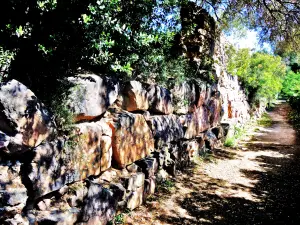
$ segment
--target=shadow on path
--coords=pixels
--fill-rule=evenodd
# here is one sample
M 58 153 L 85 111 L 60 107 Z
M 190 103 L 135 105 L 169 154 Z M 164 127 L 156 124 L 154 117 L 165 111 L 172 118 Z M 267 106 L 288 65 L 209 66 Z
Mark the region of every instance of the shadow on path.
M 176 189 L 171 196 L 165 196 L 164 200 L 152 208 L 148 206 L 146 210 L 148 214 L 152 214 L 142 224 L 216 224 L 224 225 L 241 224 L 264 224 L 268 225 L 279 224 L 300 224 L 300 148 L 296 133 L 287 122 L 286 116 L 289 109 L 286 104 L 276 105 L 274 110 L 269 113 L 273 121 L 272 126 L 255 135 L 254 139 L 245 145 L 243 150 L 219 149 L 216 155 L 217 161 L 197 168 L 191 168 L 188 172 L 176 180 Z

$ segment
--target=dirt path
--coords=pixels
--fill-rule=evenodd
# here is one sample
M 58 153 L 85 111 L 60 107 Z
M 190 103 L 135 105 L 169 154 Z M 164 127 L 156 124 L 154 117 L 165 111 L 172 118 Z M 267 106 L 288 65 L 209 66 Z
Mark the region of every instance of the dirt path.
M 270 114 L 273 121 L 271 127 L 257 129 L 251 141 L 245 141 L 236 149 L 217 149 L 214 162 L 207 163 L 201 163 L 175 179 L 175 187 L 171 190 L 149 199 L 146 205 L 124 216 L 127 224 L 222 224 L 226 225 L 239 224 L 264 224 L 268 225 L 279 224 L 300 224 L 300 148 L 296 133 L 288 123 L 286 118 L 289 107 L 284 103 L 276 106 Z

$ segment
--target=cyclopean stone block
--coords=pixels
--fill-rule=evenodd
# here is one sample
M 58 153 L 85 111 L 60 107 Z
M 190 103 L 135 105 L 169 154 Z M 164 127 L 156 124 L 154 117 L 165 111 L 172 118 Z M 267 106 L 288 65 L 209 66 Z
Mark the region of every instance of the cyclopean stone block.
M 82 74 L 75 77 L 69 77 L 68 80 L 73 86 L 69 90 L 70 93 L 68 97 L 67 104 L 75 115 L 77 121 L 84 120 L 90 120 L 103 114 L 107 109 L 111 105 L 116 101 L 118 94 L 119 90 L 118 84 L 114 83 L 110 78 L 106 77 L 101 77 L 97 75 L 93 74 Z
M 52 115 L 47 110 L 44 106 L 37 98 L 32 91 L 27 88 L 26 86 L 15 80 L 10 81 L 0 85 L 0 130 L 7 134 L 8 136 L 15 137 L 11 141 L 15 140 L 15 144 L 28 146 L 30 147 L 34 147 L 38 145 L 43 141 L 49 137 L 55 130 L 54 123 L 52 119 Z
M 179 120 L 182 125 L 184 128 L 184 138 L 187 139 L 191 139 L 197 136 L 202 132 L 210 128 L 209 117 L 210 113 L 206 106 L 203 105 L 198 108 L 196 108 L 194 112 L 186 115 L 180 116 Z
M 37 198 L 50 192 L 60 189 L 63 185 L 84 179 L 92 175 L 98 175 L 105 170 L 110 167 L 111 163 L 112 150 L 111 147 L 111 138 L 106 136 L 101 136 L 101 131 L 99 131 L 99 127 L 95 124 L 86 125 L 81 123 L 80 128 L 81 135 L 75 136 L 73 140 L 65 140 L 63 139 L 52 142 L 45 143 L 34 149 L 32 162 L 27 165 L 28 177 L 31 182 L 35 196 L 33 197 Z
M 125 166 L 134 162 L 149 155 L 154 149 L 154 141 L 152 133 L 145 120 L 143 115 L 139 114 L 134 114 L 124 111 L 119 112 L 110 114 L 110 119 L 107 120 L 107 122 L 112 129 L 112 138 L 113 158 L 117 164 L 121 168 L 125 168 Z
M 167 143 L 174 141 L 176 141 L 182 138 L 183 138 L 184 134 L 182 126 L 176 116 L 172 114 L 173 115 L 152 116 L 150 119 L 149 124 L 154 136 L 156 147 L 160 147 Z
M 122 103 L 122 108 L 128 111 L 144 111 L 148 110 L 149 107 L 148 94 L 146 90 L 140 82 L 136 81 L 131 81 L 127 83 L 126 82 L 125 87 L 122 91 L 123 102 Z
M 192 111 L 194 106 L 196 102 L 197 95 L 196 90 L 198 88 L 195 83 L 191 82 L 184 82 L 180 84 L 175 86 L 172 90 L 173 97 L 174 113 L 179 114 L 186 114 L 190 111 Z
M 150 103 L 149 111 L 150 111 L 162 114 L 169 114 L 173 113 L 172 96 L 169 90 L 166 89 L 162 87 L 155 85 L 150 85 L 147 89 L 148 93 L 149 105 Z

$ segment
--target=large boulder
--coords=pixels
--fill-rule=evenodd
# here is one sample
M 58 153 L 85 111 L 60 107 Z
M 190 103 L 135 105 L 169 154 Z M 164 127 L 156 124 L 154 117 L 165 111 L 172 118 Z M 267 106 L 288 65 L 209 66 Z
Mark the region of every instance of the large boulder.
M 198 87 L 195 83 L 191 82 L 183 82 L 183 83 L 176 85 L 175 86 L 172 90 L 173 97 L 174 113 L 179 114 L 186 114 L 190 111 L 192 111 L 196 102 L 197 95 L 197 91 Z
M 162 87 L 155 85 L 150 85 L 147 89 L 148 93 L 149 105 L 150 103 L 149 111 L 162 114 L 169 114 L 173 113 L 172 96 L 172 95 L 169 90 L 166 89 Z
M 123 99 L 122 104 L 122 108 L 128 111 L 144 111 L 148 110 L 149 107 L 148 94 L 146 90 L 140 82 L 136 81 L 131 81 L 127 83 L 126 83 L 122 91 L 122 95 Z
M 32 162 L 27 165 L 28 176 L 31 182 L 35 194 L 35 198 L 39 197 L 53 191 L 60 189 L 64 185 L 76 181 L 84 179 L 92 175 L 98 175 L 110 167 L 112 154 L 111 141 L 111 137 L 102 135 L 102 127 L 96 123 L 86 123 L 77 125 L 77 134 L 72 139 L 66 140 L 63 139 L 43 144 L 34 149 Z
M 127 165 L 135 161 L 145 157 L 149 155 L 154 149 L 154 141 L 152 133 L 145 120 L 143 115 L 139 114 L 135 114 L 124 111 L 114 113 L 113 111 L 109 116 L 107 113 L 107 122 L 112 129 L 113 133 L 112 137 L 113 157 L 119 168 L 123 168 Z
M 7 162 L 6 164 L 2 163 L 0 165 L 0 218 L 4 218 L 11 215 L 21 214 L 22 210 L 26 203 L 27 197 L 27 190 L 23 184 L 21 179 L 20 172 L 21 162 Z
M 26 86 L 15 80 L 12 80 L 8 82 L 0 85 L 0 130 L 7 134 L 9 136 L 14 137 L 18 137 L 13 139 L 18 141 L 14 144 L 20 145 L 24 145 L 30 147 L 34 147 L 38 145 L 52 134 L 55 129 L 51 114 L 47 110 L 44 106 L 37 98 L 32 91 L 27 88 Z
M 101 77 L 97 75 L 93 74 L 84 74 L 73 77 L 69 77 L 68 80 L 73 86 L 69 90 L 70 93 L 68 99 L 67 104 L 70 108 L 72 113 L 76 116 L 76 121 L 83 120 L 90 120 L 103 114 L 107 109 L 111 105 L 116 101 L 118 95 L 119 89 L 118 84 L 112 82 L 109 78 L 105 77 Z
M 150 117 L 149 124 L 151 129 L 154 135 L 154 136 L 156 147 L 160 147 L 167 143 L 169 143 L 173 141 L 176 141 L 182 138 L 183 138 L 184 134 L 182 126 L 179 121 L 176 115 L 170 114 L 172 115 L 152 116 Z

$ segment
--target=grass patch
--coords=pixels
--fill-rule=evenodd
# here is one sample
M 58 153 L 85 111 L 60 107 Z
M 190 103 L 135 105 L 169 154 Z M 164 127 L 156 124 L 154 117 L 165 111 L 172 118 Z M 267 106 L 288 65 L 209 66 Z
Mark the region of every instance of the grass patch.
M 257 121 L 257 124 L 260 126 L 266 127 L 270 127 L 272 124 L 272 120 L 268 113 L 264 113 L 261 118 Z
M 226 138 L 226 139 L 224 143 L 224 146 L 227 147 L 234 147 L 236 144 L 236 139 L 233 137 L 230 137 Z
M 128 214 L 128 216 L 131 212 L 131 210 L 127 208 L 126 208 L 123 213 L 121 213 L 115 216 L 113 220 L 110 221 L 106 224 L 110 225 L 125 224 L 126 220 L 125 222 L 125 214 Z
M 170 193 L 175 186 L 175 183 L 172 181 L 168 179 L 164 180 L 162 180 L 162 181 L 158 183 L 156 189 L 157 187 L 157 192 Z
M 233 130 L 233 134 L 231 136 L 227 136 L 223 145 L 226 147 L 235 147 L 238 142 L 238 140 L 239 140 L 244 136 L 245 132 L 245 128 L 236 126 L 234 126 Z

